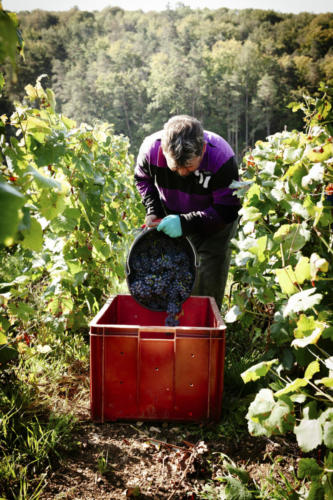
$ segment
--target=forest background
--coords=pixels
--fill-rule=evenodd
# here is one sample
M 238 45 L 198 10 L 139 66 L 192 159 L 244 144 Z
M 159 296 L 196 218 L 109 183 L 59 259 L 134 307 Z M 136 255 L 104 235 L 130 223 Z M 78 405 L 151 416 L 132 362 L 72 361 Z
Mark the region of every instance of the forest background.
M 295 100 L 305 92 L 315 92 L 320 81 L 333 82 L 333 14 L 285 14 L 265 10 L 193 9 L 180 5 L 177 9 L 159 12 L 125 11 L 116 7 L 94 12 L 81 12 L 76 8 L 63 12 L 48 12 L 44 11 L 20 12 L 18 16 L 24 42 L 25 59 L 18 64 L 16 82 L 7 83 L 6 92 L 0 102 L 2 111 L 11 113 L 13 100 L 22 98 L 26 84 L 34 84 L 39 75 L 48 74 L 45 84 L 56 93 L 58 110 L 79 122 L 91 123 L 97 120 L 112 123 L 117 134 L 123 134 L 129 138 L 131 151 L 135 154 L 144 136 L 161 128 L 164 122 L 173 114 L 186 113 L 195 116 L 203 122 L 205 128 L 219 133 L 229 141 L 239 158 L 255 141 L 284 128 L 303 128 L 302 116 L 286 108 L 289 102 Z

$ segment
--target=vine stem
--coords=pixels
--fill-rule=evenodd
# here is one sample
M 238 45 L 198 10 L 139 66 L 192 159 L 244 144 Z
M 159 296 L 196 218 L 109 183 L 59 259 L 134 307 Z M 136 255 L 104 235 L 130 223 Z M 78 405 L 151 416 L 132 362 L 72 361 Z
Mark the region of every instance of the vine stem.
M 320 347 L 316 344 L 315 345 L 320 352 L 325 356 L 328 358 L 330 357 L 330 355 Z
M 284 269 L 285 265 L 285 260 L 283 250 L 283 246 L 281 242 L 280 244 L 281 258 L 282 262 L 282 266 Z
M 317 386 L 309 380 L 308 381 L 309 385 L 311 386 L 318 392 L 331 402 L 333 403 L 333 397 L 332 397 L 324 392 Z
M 333 254 L 333 250 L 332 249 L 329 245 L 324 239 L 325 238 L 322 238 L 321 234 L 315 226 L 314 228 L 313 228 L 316 233 L 318 237 L 321 241 L 327 248 L 329 252 Z

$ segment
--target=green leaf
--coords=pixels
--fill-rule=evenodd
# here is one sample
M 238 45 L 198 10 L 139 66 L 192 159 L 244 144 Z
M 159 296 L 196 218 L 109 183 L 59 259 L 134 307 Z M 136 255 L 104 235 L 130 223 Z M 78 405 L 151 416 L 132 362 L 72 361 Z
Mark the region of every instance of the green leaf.
M 227 483 L 225 490 L 227 500 L 250 500 L 252 499 L 252 495 L 251 493 L 242 482 L 238 479 L 230 477 L 226 477 L 225 480 Z
M 305 206 L 300 202 L 296 201 L 289 201 L 288 204 L 289 202 L 290 209 L 293 214 L 301 216 L 304 219 L 308 219 L 310 214 L 309 213 Z
M 333 449 L 333 421 L 328 421 L 330 422 L 325 422 L 323 431 L 323 435 L 324 443 L 328 448 Z
M 8 184 L 4 183 L 0 183 L 0 212 L 1 216 L 0 221 L 0 243 L 7 245 L 13 244 L 13 237 L 17 230 L 19 222 L 19 210 L 24 204 L 24 196 L 14 188 Z
M 323 468 L 318 465 L 317 461 L 313 458 L 301 458 L 299 461 L 297 475 L 299 479 L 310 478 L 311 480 L 315 480 L 319 478 L 323 473 Z
M 23 248 L 32 250 L 38 252 L 42 251 L 43 243 L 43 233 L 42 228 L 39 222 L 35 218 L 31 217 L 30 220 L 30 228 L 21 232 L 24 238 L 20 243 Z
M 293 295 L 289 298 L 288 302 L 284 309 L 283 316 L 286 317 L 292 314 L 307 310 L 307 309 L 311 308 L 320 303 L 322 299 L 322 294 L 315 294 L 316 288 L 314 287 L 309 289 L 305 290 Z
M 283 157 L 283 159 L 286 164 L 293 164 L 299 160 L 302 156 L 303 154 L 303 150 L 304 149 L 300 148 L 289 147 L 284 150 Z
M 49 135 L 51 132 L 51 130 L 49 126 L 46 122 L 34 116 L 30 116 L 25 122 L 26 132 L 28 132 L 32 134 L 37 133 L 45 135 Z
M 326 339 L 329 339 L 333 340 L 333 327 L 328 327 L 330 328 L 326 328 L 323 333 L 322 337 Z
M 227 470 L 230 474 L 237 475 L 238 477 L 242 482 L 242 483 L 246 484 L 249 482 L 250 478 L 249 474 L 248 473 L 245 469 L 235 467 L 230 464 L 226 463 L 223 464 Z
M 17 49 L 19 42 L 17 28 L 17 19 L 15 13 L 9 13 L 4 11 L 1 6 L 0 13 L 0 63 L 2 63 L 9 57 L 12 67 L 15 68 L 16 66 L 16 59 Z
M 66 194 L 57 192 L 48 190 L 49 191 L 43 190 L 41 193 L 39 203 L 41 215 L 45 217 L 46 219 L 51 220 L 53 219 L 63 212 L 66 206 Z
M 239 212 L 239 213 L 242 217 L 242 221 L 244 222 L 249 221 L 256 221 L 262 218 L 262 214 L 256 207 L 250 206 L 248 207 L 243 207 Z
M 296 436 L 298 444 L 304 452 L 308 452 L 314 449 L 322 443 L 323 437 L 322 427 L 317 419 L 303 419 L 298 426 L 294 426 L 294 432 Z
M 296 276 L 291 266 L 290 265 L 282 269 L 275 269 L 274 272 L 275 272 L 280 286 L 283 293 L 290 295 L 294 294 L 298 292 L 298 288 L 293 284 L 297 281 Z
M 273 408 L 275 404 L 274 396 L 273 392 L 269 389 L 261 389 L 257 394 L 254 401 L 250 404 L 249 409 L 248 415 L 252 417 L 270 413 Z
M 262 377 L 266 375 L 270 369 L 272 365 L 278 363 L 278 359 L 272 359 L 274 360 L 261 362 L 251 367 L 242 373 L 241 376 L 245 384 L 251 381 L 255 381 Z
M 70 208 L 66 207 L 64 211 L 52 220 L 51 226 L 53 231 L 57 233 L 72 233 L 79 223 L 81 217 L 81 213 L 79 209 L 74 208 Z
M 282 243 L 283 245 L 284 252 L 295 252 L 301 249 L 306 243 L 310 238 L 310 232 L 301 224 L 284 224 L 277 230 L 273 236 L 273 238 L 278 244 Z
M 313 481 L 311 484 L 310 490 L 308 496 L 307 495 L 307 500 L 325 500 L 325 495 L 325 490 L 321 482 L 317 481 Z M 328 497 L 326 497 L 326 498 L 330 498 Z
M 22 302 L 18 302 L 20 303 L 13 303 L 9 304 L 8 308 L 10 312 L 13 316 L 17 317 L 23 321 L 30 321 L 33 316 L 34 316 L 35 312 L 35 311 L 29 304 Z
M 92 252 L 93 258 L 101 260 L 104 260 L 110 257 L 111 251 L 110 247 L 106 242 L 96 239 L 98 238 L 93 238 L 93 247 Z
M 255 243 L 256 243 L 255 246 L 249 248 L 249 252 L 250 252 L 257 256 L 259 262 L 264 262 L 265 260 L 265 252 L 267 244 L 267 237 L 266 235 L 257 239 Z
M 305 189 L 309 188 L 310 184 L 313 182 L 322 182 L 324 177 L 325 169 L 324 165 L 317 163 L 310 170 L 307 175 L 305 175 L 302 179 L 302 187 Z
M 18 357 L 18 353 L 16 349 L 7 345 L 4 345 L 0 347 L 0 366 L 4 365 Z
M 271 434 L 284 434 L 292 430 L 295 424 L 295 416 L 291 413 L 293 409 L 293 406 L 288 404 L 283 400 L 279 399 L 272 410 L 271 414 L 268 419 L 261 423 L 270 430 Z
M 42 174 L 32 166 L 29 166 L 29 170 L 28 171 L 25 175 L 31 175 L 34 179 L 37 185 L 41 188 L 53 188 L 59 191 L 61 191 L 62 188 L 60 183 L 50 177 L 46 176 Z

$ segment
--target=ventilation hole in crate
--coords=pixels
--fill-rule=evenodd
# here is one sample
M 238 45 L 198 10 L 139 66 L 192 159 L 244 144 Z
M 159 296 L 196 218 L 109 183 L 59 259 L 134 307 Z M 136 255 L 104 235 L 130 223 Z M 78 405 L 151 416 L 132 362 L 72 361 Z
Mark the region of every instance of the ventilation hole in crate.
M 192 352 L 191 357 L 194 358 L 195 356 L 194 352 L 193 354 Z
M 123 384 L 123 381 L 118 382 L 121 384 Z
M 156 366 L 155 371 L 158 372 L 159 370 L 158 366 L 157 368 Z
M 120 354 L 123 355 L 124 355 L 124 352 L 121 351 Z
M 194 384 L 192 383 L 189 384 L 190 387 L 194 387 Z

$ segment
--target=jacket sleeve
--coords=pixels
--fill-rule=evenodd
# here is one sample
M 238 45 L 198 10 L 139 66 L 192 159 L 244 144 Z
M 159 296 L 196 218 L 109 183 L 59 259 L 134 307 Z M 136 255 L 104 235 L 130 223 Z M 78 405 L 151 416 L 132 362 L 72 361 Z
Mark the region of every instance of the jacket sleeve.
M 220 230 L 227 224 L 236 220 L 238 216 L 238 212 L 240 208 L 240 202 L 233 189 L 229 187 L 233 180 L 238 180 L 238 167 L 234 156 L 221 166 L 217 173 L 212 176 L 211 183 L 211 193 L 212 203 L 207 209 L 199 211 L 195 211 L 185 214 L 180 215 L 183 234 L 186 235 L 196 232 L 207 234 L 211 234 Z
M 136 188 L 137 188 L 141 197 L 147 215 L 155 215 L 158 217 L 162 217 L 165 215 L 162 206 L 157 189 L 154 182 L 154 177 L 152 174 L 152 166 L 150 163 L 150 144 L 146 139 L 142 144 L 140 148 L 135 168 L 134 176 Z

